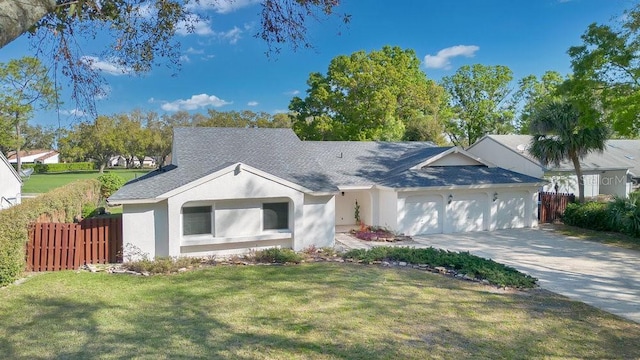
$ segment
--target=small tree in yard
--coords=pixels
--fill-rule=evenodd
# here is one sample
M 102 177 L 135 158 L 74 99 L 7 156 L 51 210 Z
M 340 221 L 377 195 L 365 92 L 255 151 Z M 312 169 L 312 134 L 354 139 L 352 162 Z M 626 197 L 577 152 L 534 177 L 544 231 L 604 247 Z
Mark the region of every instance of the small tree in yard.
M 22 142 L 22 127 L 32 115 L 36 107 L 47 108 L 54 106 L 57 95 L 57 89 L 48 77 L 48 70 L 42 65 L 38 59 L 31 57 L 26 57 L 16 60 L 12 60 L 5 64 L 0 62 L 0 122 L 11 126 L 15 131 L 15 142 L 12 148 L 16 149 L 17 167 L 18 172 L 22 171 L 20 154 Z M 2 128 L 9 128 L 4 126 Z
M 101 185 L 100 187 L 100 191 L 102 199 L 106 199 L 124 185 L 126 181 L 120 176 L 115 174 L 108 173 L 102 175 L 97 178 Z
M 531 126 L 532 141 L 529 150 L 530 154 L 537 159 L 544 165 L 553 164 L 558 167 L 561 162 L 567 160 L 572 161 L 578 181 L 579 202 L 584 203 L 584 181 L 580 161 L 588 154 L 595 151 L 602 152 L 609 134 L 609 128 L 601 123 L 584 126 L 581 122 L 581 113 L 574 104 L 566 101 L 552 101 L 541 107 L 532 115 L 530 126 Z

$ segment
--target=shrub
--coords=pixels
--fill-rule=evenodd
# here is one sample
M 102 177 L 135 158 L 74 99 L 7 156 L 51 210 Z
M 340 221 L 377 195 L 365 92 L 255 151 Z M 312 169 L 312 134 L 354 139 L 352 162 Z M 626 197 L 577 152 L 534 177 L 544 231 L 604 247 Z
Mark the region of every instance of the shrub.
M 608 205 L 609 217 L 609 224 L 612 229 L 634 237 L 640 237 L 640 192 L 633 192 L 627 199 L 617 198 Z
M 256 251 L 254 254 L 253 253 L 255 261 L 259 262 L 268 263 L 299 263 L 303 260 L 303 256 L 297 253 L 291 249 L 285 248 L 270 248 L 268 249 Z
M 601 231 L 608 231 L 614 229 L 610 226 L 609 209 L 607 203 L 591 202 L 586 202 L 588 203 L 580 204 L 576 203 L 568 204 L 563 215 L 564 224 Z
M 100 192 L 104 200 L 108 197 L 124 185 L 126 182 L 122 177 L 116 174 L 112 173 L 107 173 L 102 175 L 97 178 L 101 185 Z
M 56 189 L 24 202 L 11 208 L 0 211 L 0 287 L 9 284 L 16 280 L 25 268 L 25 245 L 28 240 L 28 227 L 31 222 L 39 221 L 64 222 L 71 222 L 81 214 L 82 208 L 85 204 L 92 204 L 95 208 L 99 199 L 99 182 L 93 179 L 89 180 L 78 181 Z
M 413 264 L 425 264 L 431 267 L 440 266 L 455 270 L 459 273 L 482 280 L 486 280 L 495 285 L 522 288 L 534 288 L 537 279 L 522 273 L 511 267 L 496 262 L 492 260 L 479 257 L 466 252 L 459 253 L 433 248 L 385 247 L 375 247 L 370 249 L 353 249 L 344 254 L 344 258 L 358 260 L 369 263 L 376 261 L 401 261 Z
M 140 273 L 147 272 L 151 274 L 168 274 L 177 272 L 182 268 L 186 268 L 201 264 L 201 259 L 189 257 L 158 257 L 153 260 L 144 257 L 136 261 L 130 261 L 123 264 L 123 267 L 129 270 L 138 272 Z
M 65 163 L 43 164 L 35 164 L 34 167 L 35 172 L 40 173 L 55 173 L 59 172 L 80 171 L 86 171 L 95 169 L 95 164 L 92 162 L 79 162 L 75 163 Z

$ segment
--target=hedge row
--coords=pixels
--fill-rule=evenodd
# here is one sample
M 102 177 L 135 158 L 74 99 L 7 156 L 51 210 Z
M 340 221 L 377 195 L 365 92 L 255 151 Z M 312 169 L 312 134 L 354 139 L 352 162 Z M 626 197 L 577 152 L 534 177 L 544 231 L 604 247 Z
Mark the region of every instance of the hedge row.
M 38 221 L 65 222 L 72 222 L 81 212 L 83 205 L 91 204 L 95 207 L 100 199 L 100 183 L 94 179 L 74 182 L 41 195 L 33 199 L 25 200 L 22 204 L 0 211 L 0 286 L 4 286 L 16 280 L 25 269 L 25 245 L 28 240 L 28 225 L 32 222 Z
M 92 162 L 77 162 L 75 163 L 64 163 L 42 164 L 35 164 L 34 169 L 35 173 L 55 173 L 59 172 L 80 171 L 94 170 L 96 165 Z
M 565 224 L 599 231 L 609 231 L 620 232 L 640 239 L 640 192 L 633 192 L 627 199 L 617 198 L 612 202 L 606 203 L 590 202 L 583 204 L 569 204 L 566 209 L 563 216 L 563 220 Z

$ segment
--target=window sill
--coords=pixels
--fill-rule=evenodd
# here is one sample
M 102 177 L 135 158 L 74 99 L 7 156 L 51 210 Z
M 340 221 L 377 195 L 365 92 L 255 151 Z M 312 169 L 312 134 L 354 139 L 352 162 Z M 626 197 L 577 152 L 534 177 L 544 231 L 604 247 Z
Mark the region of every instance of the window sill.
M 181 242 L 181 246 L 192 246 L 211 245 L 244 242 L 251 242 L 267 240 L 292 239 L 292 233 L 289 231 L 280 231 L 278 232 L 268 232 L 260 234 L 244 236 L 223 237 L 201 236 L 183 238 Z

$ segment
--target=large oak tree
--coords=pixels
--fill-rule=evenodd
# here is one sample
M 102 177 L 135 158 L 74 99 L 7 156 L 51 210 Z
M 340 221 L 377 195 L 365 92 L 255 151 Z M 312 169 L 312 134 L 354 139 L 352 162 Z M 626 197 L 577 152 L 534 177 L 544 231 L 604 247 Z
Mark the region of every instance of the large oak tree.
M 428 78 L 420 68 L 420 61 L 413 50 L 405 50 L 398 47 L 385 46 L 381 50 L 368 52 L 359 51 L 349 55 L 340 55 L 332 60 L 325 75 L 317 72 L 310 74 L 307 83 L 309 87 L 305 98 L 293 97 L 288 108 L 293 112 L 293 128 L 300 138 L 310 140 L 430 140 L 442 142 L 442 122 L 443 106 L 446 102 L 444 89 Z
M 450 103 L 454 114 L 445 126 L 446 132 L 455 145 L 466 147 L 471 145 L 486 134 L 503 134 L 512 132 L 516 103 L 513 97 L 514 93 L 510 85 L 513 78 L 512 72 L 508 67 L 500 65 L 494 66 L 476 64 L 471 66 L 465 65 L 458 69 L 454 75 L 443 78 L 442 83 L 450 97 Z

